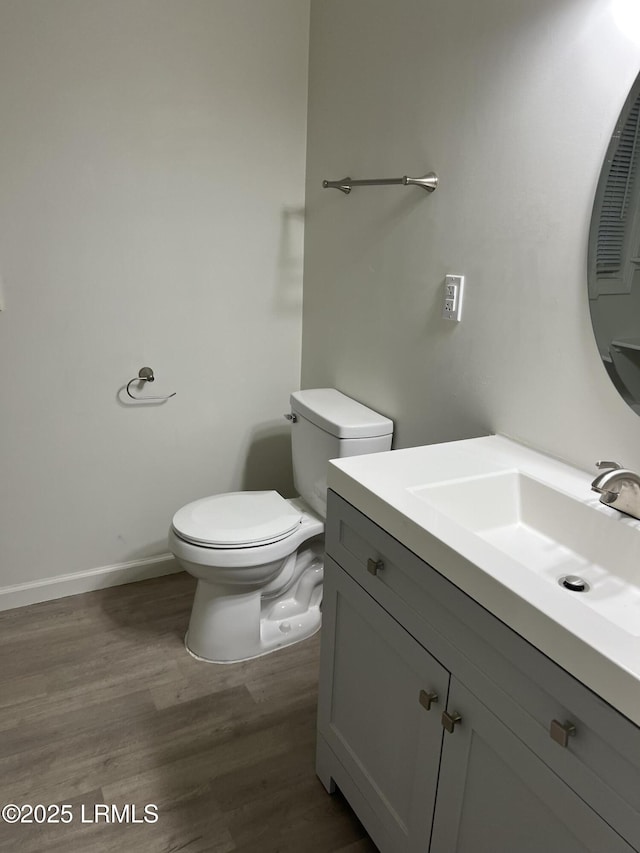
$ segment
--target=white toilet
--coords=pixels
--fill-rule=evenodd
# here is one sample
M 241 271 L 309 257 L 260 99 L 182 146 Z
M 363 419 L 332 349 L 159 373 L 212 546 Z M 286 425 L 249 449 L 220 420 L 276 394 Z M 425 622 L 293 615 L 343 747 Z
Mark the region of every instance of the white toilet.
M 291 394 L 292 449 L 294 484 L 301 497 L 286 500 L 274 491 L 225 493 L 191 502 L 175 513 L 169 535 L 169 547 L 181 566 L 198 580 L 185 646 L 194 657 L 210 662 L 229 663 L 253 658 L 305 639 L 320 628 L 324 550 L 324 520 L 326 513 L 326 472 L 329 459 L 390 450 L 393 422 L 334 389 L 311 389 Z

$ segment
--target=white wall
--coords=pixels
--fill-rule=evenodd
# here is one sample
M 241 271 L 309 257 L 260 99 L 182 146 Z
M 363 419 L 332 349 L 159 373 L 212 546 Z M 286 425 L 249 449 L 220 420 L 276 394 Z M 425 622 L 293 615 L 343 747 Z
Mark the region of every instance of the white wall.
M 595 188 L 610 134 L 640 66 L 640 48 L 615 28 L 608 0 L 430 0 L 313 0 L 311 26 L 302 386 L 334 385 L 396 420 L 396 446 L 408 446 L 495 432 L 505 433 L 589 469 L 598 458 L 613 458 L 640 469 L 640 421 L 618 396 L 605 375 L 591 331 L 586 284 L 587 237 Z M 431 197 L 414 188 L 362 188 L 347 196 L 320 187 L 323 178 L 419 175 L 433 168 L 440 176 L 440 186 Z M 459 325 L 440 319 L 444 275 L 449 271 L 467 276 L 463 323 Z
M 0 588 L 142 559 L 166 552 L 166 532 L 173 512 L 186 501 L 214 492 L 242 488 L 291 488 L 287 426 L 281 417 L 300 378 L 301 292 L 309 7 L 303 0 L 0 0 L 0 262 L 5 308 L 0 317 Z M 176 398 L 159 407 L 121 405 L 122 387 L 144 364 L 153 367 L 158 381 L 146 393 L 178 392 Z

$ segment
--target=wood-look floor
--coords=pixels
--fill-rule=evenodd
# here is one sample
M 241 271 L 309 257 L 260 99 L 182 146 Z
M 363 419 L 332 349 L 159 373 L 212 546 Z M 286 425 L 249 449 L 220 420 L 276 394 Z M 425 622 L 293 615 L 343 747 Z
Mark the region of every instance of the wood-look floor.
M 319 636 L 247 663 L 220 666 L 196 662 L 182 646 L 195 585 L 188 575 L 178 574 L 0 613 L 0 804 L 72 804 L 72 824 L 28 825 L 0 823 L 0 851 L 15 853 L 226 853 L 232 851 L 271 853 L 371 853 L 376 850 L 341 795 L 329 796 L 313 772 L 319 648 Z M 95 804 L 136 804 L 138 820 L 146 803 L 158 805 L 157 823 L 81 823 L 93 817 Z

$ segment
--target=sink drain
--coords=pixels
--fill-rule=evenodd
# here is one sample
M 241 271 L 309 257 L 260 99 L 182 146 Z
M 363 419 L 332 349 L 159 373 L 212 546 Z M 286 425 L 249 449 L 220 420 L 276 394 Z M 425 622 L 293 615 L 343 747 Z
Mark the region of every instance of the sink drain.
M 559 578 L 558 583 L 565 588 L 574 592 L 587 592 L 590 588 L 588 583 L 581 577 L 573 575 L 569 575 Z

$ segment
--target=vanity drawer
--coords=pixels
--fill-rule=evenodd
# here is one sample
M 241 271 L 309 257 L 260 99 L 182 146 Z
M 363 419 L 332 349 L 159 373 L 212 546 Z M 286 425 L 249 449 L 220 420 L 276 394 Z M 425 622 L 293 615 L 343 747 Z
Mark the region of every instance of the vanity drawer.
M 635 849 L 640 850 L 640 729 L 454 585 L 340 497 L 330 492 L 326 544 L 328 554 L 420 643 L 460 680 L 562 779 L 622 834 Z M 575 727 L 575 734 L 569 734 L 571 725 Z M 557 743 L 566 737 L 566 746 Z

